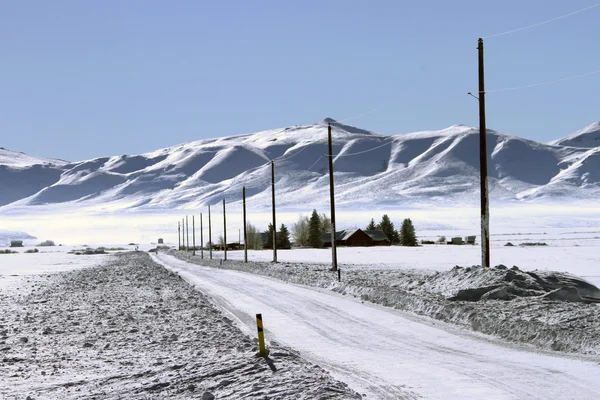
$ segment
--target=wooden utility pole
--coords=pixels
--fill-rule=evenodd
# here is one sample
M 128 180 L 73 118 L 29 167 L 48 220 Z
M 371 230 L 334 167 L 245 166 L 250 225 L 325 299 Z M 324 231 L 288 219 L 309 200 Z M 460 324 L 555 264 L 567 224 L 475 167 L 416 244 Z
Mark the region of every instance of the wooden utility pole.
M 244 236 L 244 261 L 246 264 L 248 260 L 247 255 L 248 246 L 247 245 L 247 232 L 246 211 L 246 190 L 244 185 L 242 193 L 243 201 L 243 216 Z
M 203 252 L 204 248 L 203 237 L 203 216 L 201 212 L 200 214 L 200 228 L 201 254 L 201 259 L 203 259 Z
M 181 228 L 179 220 L 178 223 L 178 251 L 181 250 Z
M 480 183 L 481 187 L 480 191 L 481 199 L 481 235 L 482 257 L 482 267 L 490 267 L 489 225 L 490 218 L 489 213 L 488 182 L 487 157 L 485 106 L 484 66 L 484 49 L 483 38 L 478 38 L 478 56 L 479 78 L 479 94 L 478 98 L 479 102 L 480 134 Z
M 195 255 L 196 246 L 195 241 L 195 215 L 193 215 L 192 218 L 192 227 L 193 245 L 193 249 L 192 251 L 194 257 Z
M 190 252 L 189 251 L 189 225 L 188 218 L 187 214 L 185 218 L 186 228 L 186 251 Z
M 224 260 L 227 260 L 227 246 L 226 233 L 227 229 L 226 220 L 226 216 L 225 199 L 223 199 L 223 211 L 224 231 L 223 235 L 224 241 Z
M 273 253 L 273 262 L 277 264 L 277 257 L 276 234 L 276 219 L 275 196 L 275 178 L 274 165 L 274 161 L 271 161 L 272 179 L 272 218 L 273 232 L 272 237 Z
M 332 132 L 331 125 L 329 122 L 328 127 L 328 143 L 329 153 L 328 157 L 329 161 L 330 195 L 331 217 L 331 232 L 332 254 L 332 271 L 337 271 L 338 267 L 337 262 L 336 229 L 335 218 L 334 187 L 333 162 Z
M 209 228 L 208 226 L 209 234 L 209 256 L 212 261 L 212 247 L 213 247 L 212 243 L 211 228 L 211 220 L 210 205 L 208 205 L 208 218 Z

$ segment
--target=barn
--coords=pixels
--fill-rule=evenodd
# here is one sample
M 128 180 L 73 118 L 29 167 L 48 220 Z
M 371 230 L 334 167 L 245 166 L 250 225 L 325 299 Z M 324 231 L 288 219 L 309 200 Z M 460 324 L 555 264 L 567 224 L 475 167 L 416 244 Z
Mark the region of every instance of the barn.
M 336 246 L 347 246 L 351 247 L 358 246 L 366 246 L 389 245 L 390 241 L 389 240 L 383 231 L 364 231 L 359 228 L 337 231 L 336 234 Z M 324 233 L 322 236 L 323 246 L 326 247 L 331 247 L 331 233 Z

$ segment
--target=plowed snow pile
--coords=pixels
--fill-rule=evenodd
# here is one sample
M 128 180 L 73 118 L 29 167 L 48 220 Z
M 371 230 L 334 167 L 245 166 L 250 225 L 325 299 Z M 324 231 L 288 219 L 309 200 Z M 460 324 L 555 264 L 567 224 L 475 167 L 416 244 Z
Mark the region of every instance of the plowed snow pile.
M 342 266 L 342 281 L 337 283 L 337 274 L 329 271 L 330 265 L 291 263 L 272 263 L 208 260 L 184 252 L 172 251 L 171 254 L 187 261 L 209 266 L 239 270 L 273 277 L 289 282 L 324 288 L 372 302 L 433 318 L 514 342 L 526 343 L 544 349 L 595 355 L 600 355 L 600 304 L 593 301 L 600 300 L 600 291 L 593 285 L 569 274 L 543 271 L 524 272 L 515 267 L 510 269 L 503 266 L 487 269 L 476 266 L 463 268 L 458 266 L 444 272 L 403 269 L 370 269 L 365 266 Z
M 275 373 L 264 359 L 255 357 L 257 340 L 240 332 L 229 319 L 211 305 L 208 299 L 178 277 L 152 262 L 145 252 L 118 254 L 104 266 L 42 277 L 29 277 L 18 291 L 0 291 L 0 399 L 185 399 L 189 398 L 212 399 L 268 398 L 273 399 L 351 399 L 360 397 L 320 368 L 305 361 L 292 352 L 271 342 L 270 351 Z

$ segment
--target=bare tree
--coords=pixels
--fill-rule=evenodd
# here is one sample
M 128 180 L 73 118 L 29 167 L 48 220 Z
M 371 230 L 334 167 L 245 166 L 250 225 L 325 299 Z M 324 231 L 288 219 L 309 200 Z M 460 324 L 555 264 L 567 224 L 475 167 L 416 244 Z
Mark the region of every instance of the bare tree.
M 322 232 L 331 232 L 332 227 L 331 220 L 325 213 L 322 213 L 320 216 L 321 224 L 321 228 Z
M 304 216 L 300 215 L 297 222 L 291 225 L 291 230 L 296 246 L 309 246 L 309 218 Z
M 248 222 L 246 226 L 246 236 L 248 248 L 250 250 L 257 250 L 262 249 L 263 244 L 260 231 L 255 226 Z

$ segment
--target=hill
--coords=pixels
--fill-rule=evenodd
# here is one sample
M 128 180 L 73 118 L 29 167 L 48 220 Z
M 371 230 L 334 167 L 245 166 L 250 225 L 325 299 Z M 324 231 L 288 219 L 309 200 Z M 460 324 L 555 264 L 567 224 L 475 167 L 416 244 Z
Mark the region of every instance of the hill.
M 218 203 L 224 198 L 229 202 L 241 201 L 242 186 L 247 188 L 248 202 L 255 207 L 271 207 L 271 159 L 275 164 L 277 202 L 279 206 L 311 208 L 329 203 L 329 183 L 327 159 L 327 124 L 332 123 L 336 201 L 339 206 L 368 207 L 375 205 L 404 205 L 416 202 L 477 203 L 479 194 L 479 133 L 477 128 L 456 125 L 442 130 L 387 136 L 340 123 L 330 118 L 310 125 L 296 126 L 237 136 L 196 141 L 143 154 L 103 157 L 71 164 L 55 160 L 22 162 L 18 167 L 0 161 L 0 173 L 7 184 L 9 196 L 0 197 L 0 205 L 31 206 L 46 204 L 75 203 L 79 206 L 100 204 L 115 209 L 164 209 L 194 207 Z M 548 145 L 488 130 L 489 185 L 492 198 L 505 201 L 550 199 L 591 198 L 597 195 L 600 187 L 600 147 L 591 147 L 598 130 L 596 124 Z

